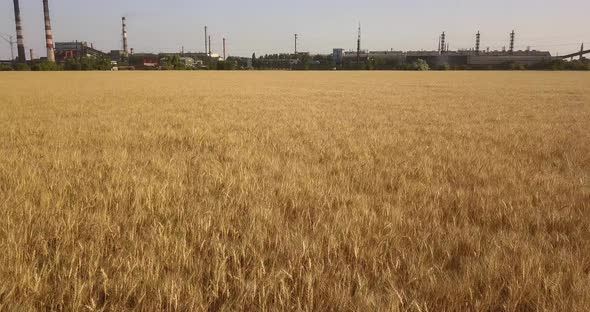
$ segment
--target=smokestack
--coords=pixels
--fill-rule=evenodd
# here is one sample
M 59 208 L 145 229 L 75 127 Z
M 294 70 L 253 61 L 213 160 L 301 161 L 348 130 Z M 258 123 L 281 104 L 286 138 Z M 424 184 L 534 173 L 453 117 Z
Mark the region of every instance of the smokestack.
M 46 49 L 47 47 L 47 60 L 50 62 L 55 62 L 54 43 L 53 44 L 52 30 L 51 26 L 49 9 L 48 0 L 43 0 L 44 17 L 45 23 Z
M 445 40 L 446 42 L 446 35 L 444 31 L 441 36 L 441 43 L 440 50 L 442 55 L 445 51 L 446 45 Z
M 294 35 L 295 39 L 295 55 L 297 55 L 297 46 L 298 34 L 296 34 Z
M 358 35 L 357 44 L 357 65 L 360 65 L 360 61 L 361 45 L 361 25 L 359 21 Z
M 20 9 L 19 2 L 18 0 L 13 1 L 14 5 L 15 19 L 17 39 L 18 58 L 18 62 L 20 63 L 24 63 L 26 62 L 26 58 L 24 44 L 24 39 L 22 29 L 22 25 L 20 13 Z
M 476 35 L 476 46 L 475 48 L 476 54 L 479 54 L 480 50 L 480 42 L 481 36 L 479 30 Z
M 209 56 L 210 58 L 212 54 L 211 47 L 211 36 L 209 36 L 208 39 L 208 44 L 209 52 L 208 50 Z
M 30 49 L 29 53 L 30 51 L 30 57 L 31 63 L 34 59 L 33 52 L 33 49 Z
M 225 62 L 226 58 L 226 40 L 227 39 L 223 38 L 223 59 Z
M 511 55 L 514 51 L 515 35 L 515 31 L 513 30 L 510 35 L 510 47 L 509 51 Z
M 583 44 L 582 42 L 581 47 L 580 53 L 583 53 L 584 49 L 584 42 Z M 584 58 L 583 54 L 580 54 L 580 56 L 579 60 L 582 61 Z
M 208 54 L 208 41 L 207 26 L 204 27 L 205 39 L 205 54 L 209 55 Z
M 123 48 L 124 54 L 126 57 L 129 53 L 128 46 L 128 38 L 126 21 L 126 17 L 122 17 L 122 32 Z

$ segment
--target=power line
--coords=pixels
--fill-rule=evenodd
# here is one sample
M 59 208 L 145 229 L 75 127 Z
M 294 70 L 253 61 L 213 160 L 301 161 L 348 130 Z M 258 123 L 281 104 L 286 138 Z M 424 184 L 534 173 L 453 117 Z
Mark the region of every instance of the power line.
M 11 53 L 11 60 L 14 60 L 14 45 L 16 42 L 12 39 L 15 38 L 11 35 L 5 35 L 1 33 L 0 32 L 0 37 L 4 40 L 10 45 Z

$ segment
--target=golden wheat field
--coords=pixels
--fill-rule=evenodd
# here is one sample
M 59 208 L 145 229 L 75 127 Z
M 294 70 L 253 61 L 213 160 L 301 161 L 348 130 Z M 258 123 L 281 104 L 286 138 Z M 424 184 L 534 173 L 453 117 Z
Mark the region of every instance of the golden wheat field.
M 511 72 L 149 72 L 61 73 L 4 73 L 0 75 L 0 311 L 56 310 L 81 311 L 331 311 L 586 311 L 590 309 L 590 77 L 589 73 Z

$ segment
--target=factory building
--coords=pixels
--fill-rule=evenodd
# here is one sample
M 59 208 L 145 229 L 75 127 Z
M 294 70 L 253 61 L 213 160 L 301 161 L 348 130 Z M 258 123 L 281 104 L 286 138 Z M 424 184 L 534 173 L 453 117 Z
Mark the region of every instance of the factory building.
M 345 53 L 344 49 L 338 48 L 334 49 L 333 50 L 332 58 L 335 65 L 339 66 L 343 64 L 344 54 Z
M 515 51 L 511 53 L 497 51 L 486 53 L 481 53 L 477 55 L 471 54 L 467 56 L 467 64 L 473 67 L 482 66 L 491 66 L 512 63 L 520 65 L 532 66 L 541 63 L 550 61 L 554 59 L 549 52 L 535 51 Z
M 55 55 L 56 61 L 60 62 L 64 62 L 69 59 L 79 59 L 83 57 L 102 57 L 109 58 L 109 55 L 101 51 L 94 49 L 92 45 L 89 46 L 86 42 L 73 41 L 75 42 L 55 42 Z
M 147 53 L 137 53 L 129 56 L 128 62 L 131 67 L 132 65 L 134 69 L 160 69 L 160 59 L 157 54 Z M 122 56 L 124 55 L 124 51 L 120 51 Z
M 433 68 L 438 68 L 442 66 L 460 67 L 463 66 L 475 69 L 479 68 L 484 69 L 491 67 L 496 67 L 505 64 L 511 64 L 529 66 L 551 61 L 555 59 L 549 52 L 537 51 L 515 51 L 511 52 L 503 51 L 477 52 L 474 50 L 452 51 L 446 51 L 442 53 L 439 51 L 362 51 L 358 53 L 355 51 L 347 51 L 342 54 L 342 49 L 334 49 L 333 58 L 336 65 L 340 61 L 341 64 L 349 65 L 354 64 L 358 61 L 362 64 L 366 64 L 370 61 L 379 64 L 386 64 L 389 66 L 394 66 L 414 63 L 420 59 L 425 61 Z

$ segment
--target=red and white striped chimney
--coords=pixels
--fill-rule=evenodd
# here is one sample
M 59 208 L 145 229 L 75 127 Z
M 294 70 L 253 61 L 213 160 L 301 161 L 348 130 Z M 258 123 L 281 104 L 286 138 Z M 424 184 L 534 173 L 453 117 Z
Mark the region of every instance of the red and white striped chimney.
M 47 60 L 50 62 L 55 62 L 54 42 L 53 41 L 52 31 L 50 18 L 48 0 L 43 0 L 44 17 L 45 23 L 45 34 L 46 38 L 47 56 Z
M 22 29 L 22 25 L 21 21 L 19 1 L 17 0 L 13 1 L 14 5 L 15 19 L 17 39 L 18 57 L 18 62 L 21 63 L 25 63 L 26 61 L 26 57 L 24 43 L 24 39 Z
M 124 17 L 122 17 L 122 32 L 123 48 L 124 54 L 127 56 L 129 53 L 127 37 L 128 37 L 127 31 L 126 18 Z

